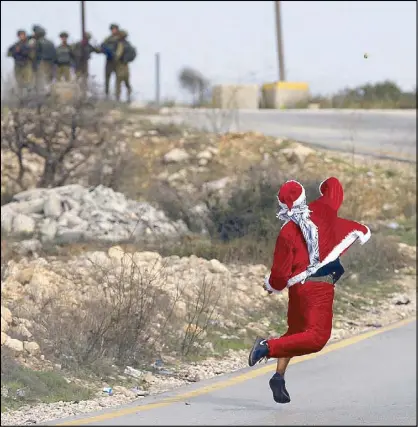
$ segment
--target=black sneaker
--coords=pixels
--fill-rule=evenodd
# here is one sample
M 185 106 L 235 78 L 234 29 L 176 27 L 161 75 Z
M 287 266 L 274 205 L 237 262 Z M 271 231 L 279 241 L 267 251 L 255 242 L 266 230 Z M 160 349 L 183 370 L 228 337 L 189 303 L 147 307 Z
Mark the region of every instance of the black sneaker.
M 288 403 L 291 401 L 290 396 L 285 386 L 285 381 L 283 377 L 283 376 L 278 373 L 275 373 L 271 379 L 269 380 L 269 384 L 271 389 L 273 393 L 273 397 L 275 402 L 285 404 L 283 403 Z
M 249 366 L 253 366 L 257 363 L 268 357 L 269 349 L 267 344 L 267 340 L 266 340 L 262 338 L 256 338 L 255 342 L 250 352 L 248 361 L 249 365 Z

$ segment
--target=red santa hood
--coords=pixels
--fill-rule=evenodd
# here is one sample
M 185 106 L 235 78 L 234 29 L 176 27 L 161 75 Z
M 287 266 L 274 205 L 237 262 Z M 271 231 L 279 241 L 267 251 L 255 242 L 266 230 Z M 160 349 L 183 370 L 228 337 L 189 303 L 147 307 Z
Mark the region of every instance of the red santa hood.
M 330 177 L 322 182 L 319 187 L 320 197 L 308 205 L 306 203 L 305 189 L 298 181 L 288 181 L 279 189 L 278 200 L 281 209 L 277 216 L 286 223 L 293 220 L 300 228 L 308 248 L 310 262 L 306 270 L 289 279 L 288 286 L 296 283 L 303 282 L 323 266 L 337 259 L 357 240 L 363 245 L 370 237 L 370 231 L 368 227 L 360 223 L 338 217 L 337 213 L 343 201 L 344 193 L 342 186 L 338 179 L 334 177 Z

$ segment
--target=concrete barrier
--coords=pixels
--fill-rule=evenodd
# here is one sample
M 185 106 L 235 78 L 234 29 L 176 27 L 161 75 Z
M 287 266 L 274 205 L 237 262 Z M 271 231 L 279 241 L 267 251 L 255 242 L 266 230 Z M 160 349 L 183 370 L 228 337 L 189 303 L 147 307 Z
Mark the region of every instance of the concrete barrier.
M 247 85 L 218 85 L 213 87 L 212 92 L 212 108 L 229 109 L 259 109 L 259 86 L 255 84 L 249 84 Z
M 305 104 L 308 104 L 310 95 L 308 83 L 302 82 L 274 82 L 272 83 L 264 84 L 262 87 L 262 108 L 279 109 L 295 107 Z

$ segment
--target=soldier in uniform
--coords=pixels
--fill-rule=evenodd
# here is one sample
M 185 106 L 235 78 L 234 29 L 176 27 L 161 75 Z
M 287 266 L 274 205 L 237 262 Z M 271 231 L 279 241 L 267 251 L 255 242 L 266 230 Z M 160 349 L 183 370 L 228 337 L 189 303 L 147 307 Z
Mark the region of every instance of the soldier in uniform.
M 84 35 L 84 39 L 78 42 L 73 45 L 73 55 L 75 67 L 76 77 L 78 79 L 84 76 L 87 77 L 88 75 L 88 69 L 87 65 L 92 53 L 101 53 L 101 49 L 94 46 L 90 43 L 91 38 L 91 34 L 87 31 Z
M 111 35 L 106 38 L 101 45 L 102 51 L 106 56 L 105 77 L 105 93 L 107 98 L 109 95 L 109 88 L 111 75 L 116 72 L 116 65 L 114 59 L 116 51 L 116 47 L 118 43 L 119 26 L 116 24 L 110 24 Z
M 125 58 L 127 46 L 127 42 L 126 40 L 128 33 L 123 30 L 119 30 L 119 40 L 117 44 L 115 56 L 116 83 L 116 100 L 119 101 L 120 100 L 121 90 L 122 83 L 124 83 L 127 90 L 127 101 L 130 102 L 132 89 L 130 83 L 129 65 L 127 60 Z
M 61 32 L 59 36 L 61 39 L 61 43 L 56 49 L 56 81 L 61 81 L 62 79 L 67 82 L 71 80 L 71 67 L 73 63 L 73 54 L 72 47 L 68 43 L 68 38 L 69 36 L 67 32 Z
M 22 30 L 17 31 L 17 36 L 19 40 L 8 49 L 7 56 L 13 58 L 15 63 L 14 72 L 16 81 L 19 89 L 28 88 L 33 84 L 33 62 L 35 58 L 35 52 L 33 47 L 31 46 L 27 37 L 26 31 Z
M 47 39 L 45 29 L 38 25 L 34 25 L 33 28 L 35 44 L 36 58 L 35 64 L 37 87 L 39 88 L 46 84 L 52 83 L 53 77 L 54 65 L 56 61 L 56 50 L 53 42 Z

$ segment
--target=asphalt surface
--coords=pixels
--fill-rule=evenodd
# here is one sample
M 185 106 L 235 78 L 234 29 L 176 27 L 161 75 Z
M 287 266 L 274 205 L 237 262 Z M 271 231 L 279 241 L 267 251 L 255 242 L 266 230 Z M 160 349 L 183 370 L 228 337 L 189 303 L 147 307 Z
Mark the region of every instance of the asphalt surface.
M 289 110 L 285 111 L 271 110 L 249 110 L 233 111 L 205 110 L 199 109 L 178 111 L 174 116 L 176 121 L 183 121 L 198 128 L 216 132 L 235 131 L 257 131 L 271 136 L 286 137 L 330 149 L 348 152 L 353 152 L 416 162 L 416 110 L 410 110 L 314 110 Z
M 327 346 L 322 352 L 306 360 L 299 358 L 299 362 L 290 366 L 286 377 L 288 390 L 292 399 L 291 403 L 284 405 L 277 404 L 273 401 L 268 383 L 274 369 L 274 362 L 246 369 L 234 374 L 220 377 L 160 395 L 146 398 L 130 405 L 89 415 L 92 418 L 67 419 L 49 425 L 80 424 L 101 425 L 416 425 L 416 319 L 389 330 L 383 329 Z

